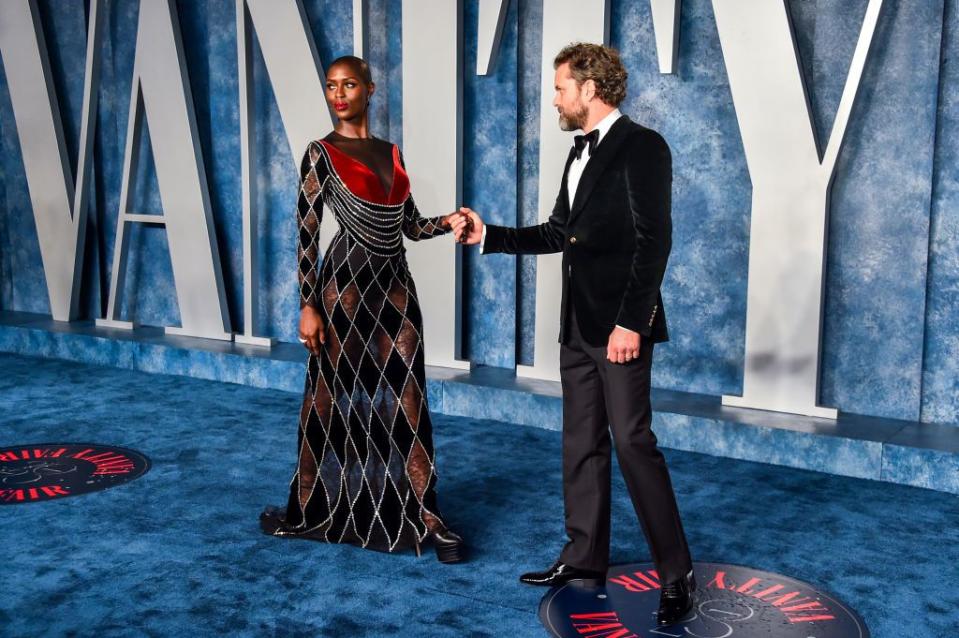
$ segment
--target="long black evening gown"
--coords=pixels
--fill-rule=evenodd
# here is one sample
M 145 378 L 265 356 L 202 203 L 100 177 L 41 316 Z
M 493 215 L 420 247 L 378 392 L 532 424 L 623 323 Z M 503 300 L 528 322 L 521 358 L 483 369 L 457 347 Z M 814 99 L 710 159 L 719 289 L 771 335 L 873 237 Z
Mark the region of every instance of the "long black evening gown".
M 398 147 L 382 140 L 347 138 L 336 133 L 310 143 L 301 163 L 301 181 L 297 200 L 300 305 L 316 307 L 326 327 L 326 340 L 319 357 L 309 354 L 303 404 L 299 417 L 298 460 L 286 509 L 268 508 L 261 516 L 261 528 L 269 534 L 351 544 L 387 551 L 416 547 L 441 520 L 436 500 L 432 428 L 426 392 L 422 317 L 401 236 L 415 241 L 448 233 L 441 217 L 421 218 L 410 192 L 409 182 Z M 319 230 L 324 207 L 332 211 L 339 228 L 319 265 Z

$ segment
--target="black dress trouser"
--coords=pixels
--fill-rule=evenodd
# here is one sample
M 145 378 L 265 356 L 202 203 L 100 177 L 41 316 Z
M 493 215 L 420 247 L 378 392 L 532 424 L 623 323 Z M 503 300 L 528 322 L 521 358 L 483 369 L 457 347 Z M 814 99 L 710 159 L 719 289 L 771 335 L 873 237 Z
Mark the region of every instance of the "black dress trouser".
M 569 340 L 561 348 L 560 360 L 563 395 L 563 476 L 566 532 L 570 539 L 561 553 L 560 561 L 585 570 L 607 571 L 609 557 L 610 531 L 611 452 L 610 429 L 622 473 L 661 582 L 668 583 L 685 575 L 693 566 L 664 456 L 657 446 L 657 439 L 651 428 L 650 384 L 653 342 L 642 338 L 639 357 L 625 364 L 611 363 L 606 359 L 606 347 L 592 347 L 584 341 L 577 326 L 574 313 L 570 312 Z

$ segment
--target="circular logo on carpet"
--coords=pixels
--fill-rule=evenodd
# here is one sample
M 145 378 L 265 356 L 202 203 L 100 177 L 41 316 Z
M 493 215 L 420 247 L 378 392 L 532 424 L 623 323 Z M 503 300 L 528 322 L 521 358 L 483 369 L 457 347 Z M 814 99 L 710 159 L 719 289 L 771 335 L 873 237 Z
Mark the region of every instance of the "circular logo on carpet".
M 708 563 L 694 563 L 697 590 L 693 609 L 681 622 L 659 627 L 656 622 L 661 586 L 655 567 L 652 563 L 614 566 L 609 569 L 605 586 L 589 586 L 586 581 L 575 581 L 548 591 L 540 605 L 540 619 L 552 635 L 563 638 L 637 638 L 643 636 L 658 636 L 708 638 L 869 638 L 869 632 L 861 618 L 836 598 L 805 583 L 777 574 L 735 565 Z
M 141 476 L 149 469 L 150 463 L 147 457 L 135 451 L 119 447 L 101 445 L 65 443 L 61 444 L 31 444 L 0 448 L 0 505 L 17 504 L 51 500 L 105 489 L 131 481 Z

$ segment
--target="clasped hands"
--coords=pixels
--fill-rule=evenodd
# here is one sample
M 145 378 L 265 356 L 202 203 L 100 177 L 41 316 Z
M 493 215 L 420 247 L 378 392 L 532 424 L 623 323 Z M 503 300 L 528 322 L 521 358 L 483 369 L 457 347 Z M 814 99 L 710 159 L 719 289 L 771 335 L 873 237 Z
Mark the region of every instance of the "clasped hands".
M 472 245 L 479 244 L 482 238 L 484 223 L 478 214 L 467 207 L 461 207 L 458 211 L 448 216 L 446 220 L 453 232 L 455 240 L 459 243 L 467 245 Z

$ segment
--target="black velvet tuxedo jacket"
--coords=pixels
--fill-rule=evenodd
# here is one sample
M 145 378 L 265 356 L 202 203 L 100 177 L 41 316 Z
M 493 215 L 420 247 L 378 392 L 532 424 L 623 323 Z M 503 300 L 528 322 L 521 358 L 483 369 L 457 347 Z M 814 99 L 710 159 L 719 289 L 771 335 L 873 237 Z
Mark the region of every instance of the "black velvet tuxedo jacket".
M 536 254 L 563 252 L 563 273 L 560 342 L 567 343 L 570 303 L 574 307 L 580 332 L 589 345 L 605 347 L 615 324 L 630 329 L 655 342 L 669 340 L 660 289 L 671 247 L 671 155 L 667 144 L 659 134 L 632 121 L 624 114 L 611 127 L 595 148 L 581 176 L 573 202 L 568 202 L 567 177 L 574 155 L 572 149 L 566 162 L 561 188 L 549 221 L 522 229 L 488 225 L 483 253 Z

